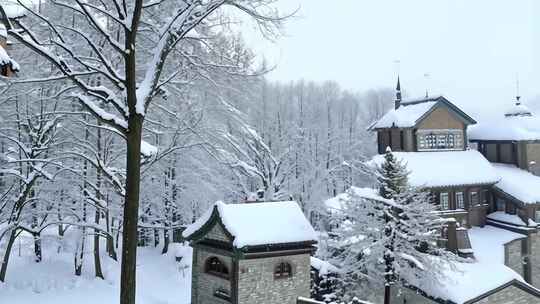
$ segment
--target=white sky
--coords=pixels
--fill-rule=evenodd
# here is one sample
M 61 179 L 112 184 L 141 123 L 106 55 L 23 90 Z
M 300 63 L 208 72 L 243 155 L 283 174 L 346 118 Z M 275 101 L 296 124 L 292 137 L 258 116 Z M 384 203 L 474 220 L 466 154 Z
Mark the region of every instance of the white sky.
M 345 88 L 358 91 L 380 87 L 391 87 L 395 85 L 397 69 L 396 60 L 400 60 L 400 71 L 403 88 L 409 96 L 420 96 L 425 94 L 426 87 L 431 93 L 443 93 L 466 109 L 474 111 L 479 106 L 485 106 L 509 104 L 516 94 L 516 73 L 519 73 L 521 92 L 524 101 L 531 100 L 540 94 L 540 0 L 295 0 L 281 0 L 280 5 L 286 12 L 300 6 L 298 16 L 287 23 L 285 36 L 272 44 L 249 32 L 247 36 L 248 43 L 278 67 L 268 77 L 273 80 L 287 81 L 302 79 L 319 81 L 335 80 Z M 430 76 L 427 81 L 424 76 L 427 72 Z

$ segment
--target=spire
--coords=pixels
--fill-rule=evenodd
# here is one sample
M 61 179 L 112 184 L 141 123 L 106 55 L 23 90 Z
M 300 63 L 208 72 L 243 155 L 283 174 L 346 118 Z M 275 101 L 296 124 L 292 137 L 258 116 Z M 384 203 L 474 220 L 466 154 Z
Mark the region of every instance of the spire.
M 520 97 L 521 98 L 519 91 L 520 90 L 519 83 L 519 74 L 516 74 L 516 105 L 521 105 Z
M 398 76 L 396 90 L 395 108 L 396 109 L 398 109 L 400 107 L 402 99 L 401 91 L 400 78 L 398 74 Z

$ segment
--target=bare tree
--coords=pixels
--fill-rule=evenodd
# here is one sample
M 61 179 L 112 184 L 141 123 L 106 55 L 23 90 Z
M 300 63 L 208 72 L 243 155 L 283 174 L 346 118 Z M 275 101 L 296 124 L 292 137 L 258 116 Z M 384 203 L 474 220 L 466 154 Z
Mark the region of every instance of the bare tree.
M 231 8 L 236 9 L 252 17 L 266 34 L 275 33 L 282 20 L 271 6 L 276 0 L 194 0 L 184 1 L 172 0 L 134 1 L 118 0 L 92 1 L 72 0 L 51 0 L 43 11 L 39 11 L 18 0 L 19 4 L 27 9 L 29 20 L 9 21 L 2 7 L 0 11 L 10 35 L 27 47 L 50 62 L 58 72 L 47 80 L 68 79 L 73 85 L 71 92 L 74 99 L 103 123 L 115 129 L 124 136 L 126 143 L 126 178 L 123 214 L 121 284 L 120 303 L 129 304 L 135 303 L 136 273 L 137 230 L 141 173 L 141 153 L 149 152 L 141 142 L 145 115 L 154 98 L 162 93 L 164 88 L 182 72 L 184 67 L 175 63 L 174 57 L 181 43 L 191 40 L 199 41 L 199 47 L 204 47 L 204 40 L 196 35 L 196 28 L 212 20 L 212 16 Z M 100 75 L 103 79 L 100 85 L 93 85 L 88 79 L 88 75 Z M 190 56 L 189 50 L 182 50 L 186 58 L 194 62 L 192 66 L 197 66 L 197 59 Z M 208 63 L 199 69 L 213 65 Z

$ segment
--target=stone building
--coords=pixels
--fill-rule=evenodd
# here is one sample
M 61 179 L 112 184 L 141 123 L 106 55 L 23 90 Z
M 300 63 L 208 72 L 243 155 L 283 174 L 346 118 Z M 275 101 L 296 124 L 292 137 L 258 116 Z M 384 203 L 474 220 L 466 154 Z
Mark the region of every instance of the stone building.
M 183 234 L 190 242 L 193 248 L 192 287 L 192 304 L 222 304 L 226 303 L 243 304 L 261 303 L 270 304 L 296 304 L 299 298 L 310 298 L 310 258 L 318 237 L 296 202 L 273 202 L 227 205 L 219 202 L 197 221 L 186 229 Z
M 449 284 L 453 288 L 442 294 L 420 283 L 419 292 L 404 295 L 397 303 L 540 303 L 539 291 L 540 283 L 540 239 L 538 235 L 540 215 L 540 120 L 520 102 L 520 97 L 499 117 L 489 120 L 476 121 L 443 96 L 426 97 L 412 100 L 402 100 L 399 80 L 393 108 L 368 128 L 377 133 L 377 142 L 379 153 L 383 153 L 387 147 L 391 147 L 396 157 L 404 162 L 410 172 L 409 181 L 413 186 L 422 187 L 430 191 L 441 216 L 454 219 L 443 232 L 447 248 L 464 256 L 476 259 L 479 265 L 489 266 L 482 269 L 468 269 L 467 276 L 459 279 L 478 278 L 471 282 L 476 292 L 467 299 L 450 297 L 468 291 L 471 286 L 460 289 L 458 284 Z M 499 282 L 485 289 L 476 286 L 487 280 Z M 379 154 L 370 163 L 377 165 L 384 160 Z M 490 258 L 495 252 L 501 256 L 496 261 Z

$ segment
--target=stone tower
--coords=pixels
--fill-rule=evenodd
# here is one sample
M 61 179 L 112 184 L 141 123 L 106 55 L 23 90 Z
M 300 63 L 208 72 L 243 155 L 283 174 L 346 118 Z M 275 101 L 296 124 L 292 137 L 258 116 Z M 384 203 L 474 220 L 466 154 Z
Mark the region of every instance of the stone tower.
M 190 242 L 193 249 L 192 287 L 192 304 L 251 304 L 255 303 L 274 304 L 296 304 L 299 297 L 310 297 L 310 259 L 317 236 L 296 202 L 274 202 L 227 205 L 219 202 L 200 219 L 182 233 Z

